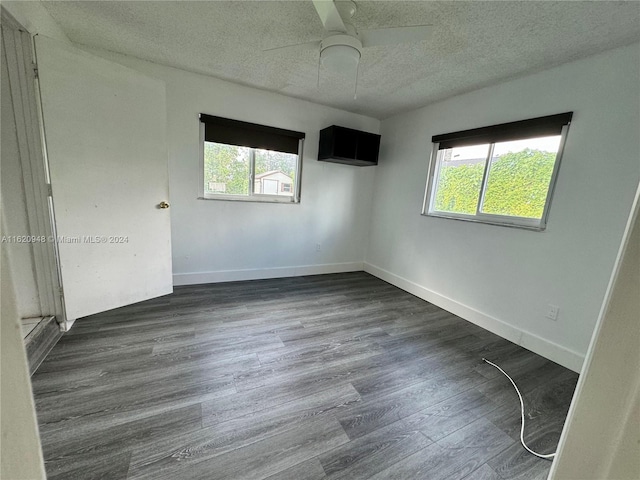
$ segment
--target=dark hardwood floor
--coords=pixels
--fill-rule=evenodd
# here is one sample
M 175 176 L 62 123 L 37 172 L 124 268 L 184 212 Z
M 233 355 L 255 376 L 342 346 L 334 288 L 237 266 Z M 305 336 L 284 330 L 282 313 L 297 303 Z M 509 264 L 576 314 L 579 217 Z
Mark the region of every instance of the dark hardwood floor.
M 32 378 L 47 473 L 50 479 L 306 479 L 545 479 L 551 463 L 527 454 L 519 443 L 520 416 L 518 398 L 508 380 L 481 358 L 496 362 L 512 376 L 524 395 L 528 419 L 526 437 L 531 448 L 545 453 L 555 450 L 578 375 L 367 274 L 355 273 L 180 287 L 171 295 L 82 319 L 57 344 Z

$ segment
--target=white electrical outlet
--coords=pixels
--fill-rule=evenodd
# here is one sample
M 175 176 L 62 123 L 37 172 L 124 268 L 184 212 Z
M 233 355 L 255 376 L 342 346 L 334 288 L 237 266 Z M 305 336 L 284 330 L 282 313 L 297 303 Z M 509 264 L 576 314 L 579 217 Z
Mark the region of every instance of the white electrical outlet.
M 557 320 L 560 308 L 559 306 L 550 304 L 549 303 L 545 317 L 552 320 Z
M 322 244 L 318 243 L 316 245 L 316 251 L 319 252 L 321 251 L 321 245 Z

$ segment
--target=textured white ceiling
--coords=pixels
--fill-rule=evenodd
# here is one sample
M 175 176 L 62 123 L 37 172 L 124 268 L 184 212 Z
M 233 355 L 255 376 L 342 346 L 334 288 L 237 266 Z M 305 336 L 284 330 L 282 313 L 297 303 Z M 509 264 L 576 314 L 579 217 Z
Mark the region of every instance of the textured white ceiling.
M 72 41 L 80 44 L 112 51 L 355 112 L 382 118 L 458 94 L 640 40 L 640 2 L 587 1 L 357 1 L 358 9 L 352 21 L 357 29 L 424 24 L 434 25 L 434 35 L 429 40 L 418 43 L 365 49 L 362 56 L 357 99 L 353 98 L 354 81 L 321 71 L 318 89 L 318 50 L 301 48 L 284 52 L 263 52 L 263 49 L 320 39 L 325 33 L 310 0 L 288 1 L 44 1 L 44 5 Z

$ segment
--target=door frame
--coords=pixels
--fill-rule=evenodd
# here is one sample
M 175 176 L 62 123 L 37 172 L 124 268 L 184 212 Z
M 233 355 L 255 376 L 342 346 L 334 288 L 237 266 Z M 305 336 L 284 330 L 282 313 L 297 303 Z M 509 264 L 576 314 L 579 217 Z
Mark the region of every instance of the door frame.
M 33 241 L 29 242 L 33 259 L 41 317 L 54 316 L 61 329 L 66 332 L 71 325 L 67 326 L 57 251 L 55 224 L 44 137 L 44 126 L 42 122 L 41 107 L 33 36 L 2 7 L 2 40 L 6 49 L 11 88 L 11 97 L 16 119 L 16 131 L 25 197 L 29 235 Z

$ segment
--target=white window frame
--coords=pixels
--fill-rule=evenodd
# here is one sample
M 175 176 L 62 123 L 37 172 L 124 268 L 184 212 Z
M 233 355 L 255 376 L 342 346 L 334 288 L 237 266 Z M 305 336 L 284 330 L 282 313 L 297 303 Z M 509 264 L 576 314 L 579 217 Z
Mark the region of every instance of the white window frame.
M 441 162 L 445 151 L 439 149 L 439 143 L 433 143 L 428 170 L 427 181 L 421 215 L 458 220 L 502 226 L 513 227 L 539 231 L 545 231 L 548 219 L 549 212 L 570 123 L 563 126 L 560 134 L 561 138 L 555 160 L 542 216 L 540 219 L 483 213 L 481 207 L 483 203 L 486 190 L 486 184 L 491 164 L 495 143 L 490 143 L 488 149 L 480 192 L 475 214 L 469 214 L 439 211 L 434 209 L 434 205 Z
M 300 204 L 301 188 L 301 179 L 304 138 L 300 139 L 298 149 L 296 170 L 293 189 L 293 196 L 277 195 L 273 195 L 254 193 L 255 185 L 255 149 L 250 147 L 245 147 L 251 150 L 250 158 L 249 191 L 248 195 L 218 194 L 205 192 L 205 180 L 204 176 L 205 166 L 204 152 L 205 140 L 205 124 L 200 121 L 199 148 L 199 175 L 200 179 L 199 184 L 198 199 L 207 200 L 240 201 L 248 202 L 269 203 Z

